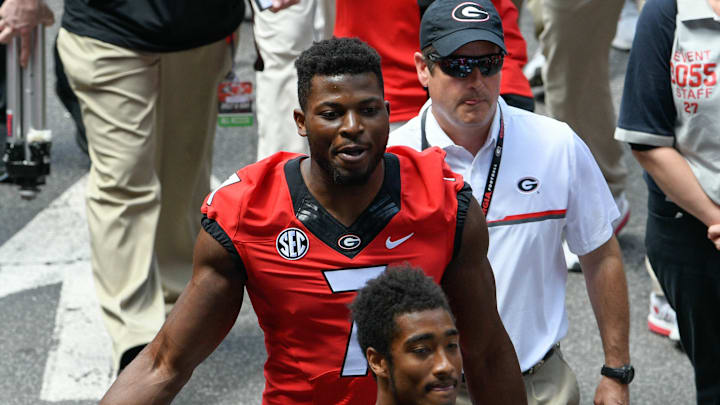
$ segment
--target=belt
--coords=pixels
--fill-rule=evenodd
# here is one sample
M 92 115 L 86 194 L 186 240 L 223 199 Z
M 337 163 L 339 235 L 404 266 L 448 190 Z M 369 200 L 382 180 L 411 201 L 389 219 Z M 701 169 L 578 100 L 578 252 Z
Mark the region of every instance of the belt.
M 533 374 L 538 371 L 547 360 L 555 353 L 557 349 L 559 349 L 560 344 L 556 343 L 551 347 L 541 360 L 527 370 L 522 373 L 523 376 L 528 376 Z

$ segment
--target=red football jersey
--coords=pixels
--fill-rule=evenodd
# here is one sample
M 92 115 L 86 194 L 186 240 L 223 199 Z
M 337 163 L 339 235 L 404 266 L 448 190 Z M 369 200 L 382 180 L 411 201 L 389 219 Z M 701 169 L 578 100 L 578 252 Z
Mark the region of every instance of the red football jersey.
M 358 343 L 347 306 L 366 281 L 377 276 L 389 264 L 406 262 L 422 269 L 439 283 L 454 254 L 458 213 L 467 210 L 470 192 L 460 176 L 450 171 L 444 160 L 444 152 L 434 147 L 422 153 L 404 147 L 392 147 L 384 157 L 385 177 L 381 190 L 370 205 L 351 227 L 346 227 L 332 217 L 311 195 L 300 175 L 300 162 L 306 156 L 280 153 L 240 170 L 207 197 L 201 211 L 223 230 L 243 262 L 247 278 L 246 287 L 264 334 L 268 357 L 265 367 L 266 386 L 263 397 L 263 404 L 375 404 L 376 387 Z

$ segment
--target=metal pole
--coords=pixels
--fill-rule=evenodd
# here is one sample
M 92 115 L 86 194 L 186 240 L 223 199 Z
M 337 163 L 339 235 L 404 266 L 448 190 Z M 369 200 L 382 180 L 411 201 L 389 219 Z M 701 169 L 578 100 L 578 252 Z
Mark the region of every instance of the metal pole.
M 33 34 L 33 46 L 27 68 L 22 69 L 19 62 L 20 39 L 16 37 L 7 45 L 7 115 L 8 137 L 4 160 L 10 180 L 20 186 L 20 196 L 25 199 L 33 199 L 39 191 L 38 185 L 45 184 L 45 177 L 50 171 L 50 156 L 51 134 L 46 125 L 45 54 L 45 45 L 44 26 L 39 25 Z

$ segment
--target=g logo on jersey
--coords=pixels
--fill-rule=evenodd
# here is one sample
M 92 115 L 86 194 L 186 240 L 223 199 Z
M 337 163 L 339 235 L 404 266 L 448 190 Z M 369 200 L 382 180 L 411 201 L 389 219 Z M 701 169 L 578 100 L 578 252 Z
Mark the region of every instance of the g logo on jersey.
M 536 178 L 530 177 L 524 177 L 518 181 L 517 185 L 518 189 L 521 193 L 528 194 L 536 191 L 539 186 L 539 182 Z
M 281 232 L 276 239 L 276 248 L 279 254 L 284 258 L 288 260 L 297 260 L 303 257 L 309 249 L 309 240 L 303 231 L 297 228 L 288 228 Z
M 489 20 L 490 16 L 479 4 L 472 2 L 464 2 L 457 6 L 453 10 L 452 14 L 452 18 L 457 21 L 464 22 L 481 22 Z
M 356 248 L 361 244 L 361 240 L 358 236 L 351 234 L 347 234 L 342 236 L 338 239 L 337 243 L 339 247 L 345 250 L 352 250 Z

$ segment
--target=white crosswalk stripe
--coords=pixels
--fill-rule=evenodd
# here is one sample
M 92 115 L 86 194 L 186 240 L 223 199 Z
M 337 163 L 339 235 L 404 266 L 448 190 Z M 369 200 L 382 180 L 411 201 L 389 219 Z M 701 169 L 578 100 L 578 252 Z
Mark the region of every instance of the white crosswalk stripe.
M 52 284 L 62 283 L 61 293 L 56 314 L 51 348 L 46 363 L 40 399 L 47 401 L 76 400 L 81 399 L 94 400 L 99 399 L 110 383 L 111 365 L 110 339 L 102 324 L 92 281 L 89 259 L 89 243 L 84 203 L 83 199 L 86 177 L 82 177 L 0 248 L 0 268 L 0 298 L 15 293 Z
M 112 379 L 111 341 L 102 323 L 91 274 L 88 230 L 83 196 L 87 181 L 86 175 L 69 188 L 8 241 L 0 247 L 0 298 L 27 290 L 54 284 L 63 283 L 58 303 L 52 339 L 53 344 L 49 352 L 45 367 L 40 400 L 53 402 L 71 400 L 98 400 L 107 389 Z M 214 176 L 211 183 L 216 188 L 220 183 Z

